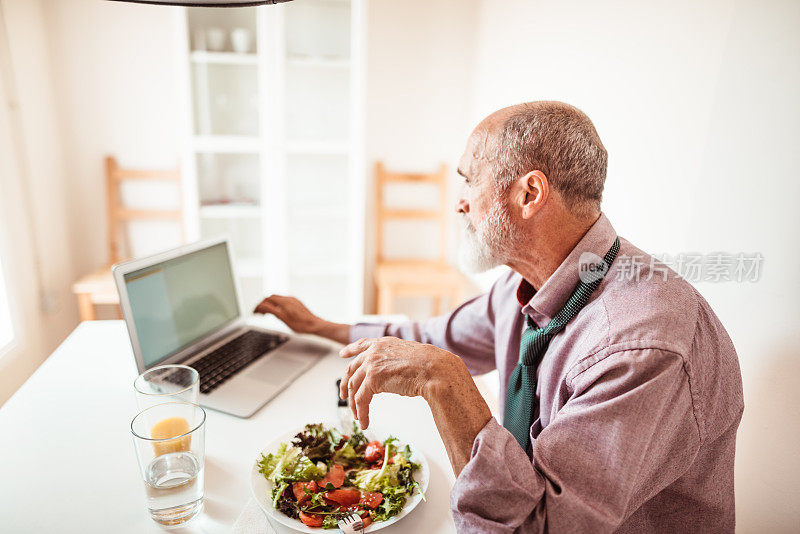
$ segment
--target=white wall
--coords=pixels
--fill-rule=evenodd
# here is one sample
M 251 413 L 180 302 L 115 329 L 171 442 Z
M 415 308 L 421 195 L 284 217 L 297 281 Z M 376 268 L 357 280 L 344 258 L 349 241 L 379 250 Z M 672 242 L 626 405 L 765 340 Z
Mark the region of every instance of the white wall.
M 630 2 L 483 0 L 479 20 L 473 122 L 499 107 L 527 100 L 558 99 L 580 106 L 593 120 L 610 154 L 605 210 L 620 233 L 650 252 L 762 252 L 765 258 L 762 279 L 756 283 L 697 284 L 727 328 L 739 352 L 744 381 L 746 409 L 739 436 L 736 472 L 738 532 L 791 532 L 800 524 L 800 453 L 800 388 L 795 380 L 800 371 L 797 326 L 800 315 L 800 286 L 794 273 L 800 259 L 800 212 L 795 205 L 800 197 L 798 138 L 800 133 L 800 3 L 768 1 Z
M 393 0 L 370 0 L 369 5 L 368 36 L 366 126 L 366 150 L 368 169 L 367 250 L 368 275 L 375 258 L 374 209 L 374 163 L 382 159 L 389 169 L 410 172 L 433 172 L 443 161 L 448 165 L 453 184 L 457 182 L 455 169 L 473 125 L 469 118 L 475 46 L 474 34 L 477 27 L 477 0 L 411 0 L 400 2 Z M 370 276 L 366 282 L 367 310 L 372 302 L 375 290 Z M 424 240 L 427 236 L 409 234 L 409 242 Z M 455 205 L 455 186 L 450 190 L 451 205 Z M 458 229 L 453 223 L 450 233 L 454 237 Z M 407 244 L 398 242 L 398 248 L 407 249 Z M 455 236 L 450 251 L 455 248 Z
M 73 279 L 72 256 L 67 225 L 66 183 L 63 167 L 63 155 L 57 120 L 57 94 L 53 89 L 52 67 L 44 19 L 44 7 L 39 0 L 3 0 L 2 5 L 10 53 L 7 74 L 1 82 L 6 98 L 16 98 L 17 107 L 9 110 L 0 126 L 8 137 L 3 150 L 4 167 L 1 177 L 4 201 L 1 225 L 5 224 L 4 260 L 12 305 L 16 342 L 10 351 L 0 355 L 0 405 L 8 398 L 77 324 L 77 315 L 70 289 Z
M 477 27 L 476 12 L 477 0 L 414 0 L 399 2 L 392 0 L 373 0 L 369 2 L 368 47 L 367 152 L 369 159 L 383 159 L 388 167 L 403 170 L 435 170 L 440 162 L 457 163 L 472 127 L 469 116 L 471 98 L 472 64 L 475 51 L 474 31 Z
M 64 145 L 70 212 L 71 247 L 75 255 L 74 267 L 77 273 L 86 274 L 101 267 L 108 261 L 104 172 L 103 159 L 106 155 L 115 155 L 120 165 L 147 168 L 169 168 L 179 166 L 179 106 L 176 84 L 173 8 L 91 0 L 59 0 L 48 2 L 47 19 Z

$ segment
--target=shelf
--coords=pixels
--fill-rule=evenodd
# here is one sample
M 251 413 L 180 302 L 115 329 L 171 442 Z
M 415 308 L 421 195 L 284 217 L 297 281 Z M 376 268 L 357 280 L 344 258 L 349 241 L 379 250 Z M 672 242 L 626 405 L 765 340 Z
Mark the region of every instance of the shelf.
M 193 136 L 192 144 L 195 152 L 228 153 L 257 153 L 261 151 L 262 147 L 262 141 L 260 137 L 254 136 L 232 136 L 228 135 L 220 136 L 209 135 L 205 136 Z
M 362 85 L 366 50 L 363 37 L 366 33 L 363 1 L 341 0 L 305 0 L 286 4 L 266 15 L 256 8 L 230 10 L 186 9 L 186 30 L 176 43 L 181 47 L 181 85 L 184 122 L 183 155 L 189 186 L 182 200 L 194 215 L 187 230 L 192 237 L 207 238 L 227 236 L 231 245 L 233 271 L 244 305 L 250 309 L 269 291 L 293 291 L 319 313 L 345 319 L 361 315 L 363 303 L 364 166 L 361 160 L 364 140 Z M 231 32 L 239 27 L 250 31 L 255 41 L 245 54 L 232 51 Z M 226 48 L 209 48 L 211 27 L 224 31 Z
M 313 140 L 287 141 L 285 148 L 288 154 L 346 154 L 349 150 L 349 141 Z
M 256 219 L 260 217 L 261 213 L 261 209 L 258 205 L 239 203 L 232 203 L 228 204 L 222 204 L 204 205 L 200 207 L 199 211 L 200 217 L 208 219 L 223 219 L 246 218 L 252 218 Z
M 345 69 L 350 67 L 350 60 L 347 58 L 338 58 L 319 56 L 304 56 L 297 55 L 287 57 L 287 65 L 297 67 L 320 68 L 324 68 Z
M 246 65 L 258 65 L 258 55 L 253 53 L 220 52 L 198 51 L 192 51 L 190 57 L 192 62 L 200 64 L 223 64 Z

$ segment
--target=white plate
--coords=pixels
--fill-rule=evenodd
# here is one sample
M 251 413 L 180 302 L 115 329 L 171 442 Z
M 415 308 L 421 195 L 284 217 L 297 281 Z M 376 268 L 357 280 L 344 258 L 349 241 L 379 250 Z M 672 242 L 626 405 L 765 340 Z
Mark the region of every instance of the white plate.
M 274 453 L 282 443 L 290 441 L 295 435 L 304 430 L 304 425 L 274 440 L 259 452 L 255 460 L 251 472 L 251 492 L 256 501 L 264 512 L 277 522 L 301 532 L 312 533 L 329 532 L 333 531 L 320 528 L 312 528 L 305 525 L 299 520 L 290 518 L 273 507 L 270 496 L 274 485 L 259 472 L 258 463 L 262 454 Z M 422 496 L 418 490 L 408 498 L 404 507 L 398 514 L 386 521 L 376 522 L 366 528 L 364 532 L 374 532 L 397 522 L 410 513 L 422 501 Z M 424 455 L 410 443 L 412 453 L 411 460 L 421 467 L 415 472 L 414 477 L 419 484 L 423 493 L 427 491 L 430 475 L 428 464 Z M 326 428 L 336 427 L 341 431 L 340 425 L 330 422 L 322 422 Z M 401 447 L 405 446 L 406 442 L 400 441 Z

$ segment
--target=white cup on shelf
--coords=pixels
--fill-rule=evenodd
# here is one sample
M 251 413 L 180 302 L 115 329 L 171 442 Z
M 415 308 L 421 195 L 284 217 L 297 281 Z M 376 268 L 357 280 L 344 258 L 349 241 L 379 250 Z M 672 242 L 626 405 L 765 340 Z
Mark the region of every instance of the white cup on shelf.
M 252 41 L 252 34 L 249 29 L 241 28 L 237 28 L 232 30 L 230 35 L 232 47 L 235 52 L 242 54 L 248 53 L 251 51 Z
M 226 33 L 222 28 L 216 27 L 210 27 L 206 29 L 206 45 L 209 51 L 220 52 L 224 50 L 226 45 Z

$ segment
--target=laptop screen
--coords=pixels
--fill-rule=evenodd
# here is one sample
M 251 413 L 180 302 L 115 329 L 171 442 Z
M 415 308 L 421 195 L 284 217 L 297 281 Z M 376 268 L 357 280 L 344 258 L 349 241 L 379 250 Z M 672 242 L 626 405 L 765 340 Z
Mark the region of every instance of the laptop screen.
M 226 243 L 221 243 L 123 275 L 144 364 L 148 368 L 194 342 L 213 332 L 237 317 L 239 313 L 236 292 Z

